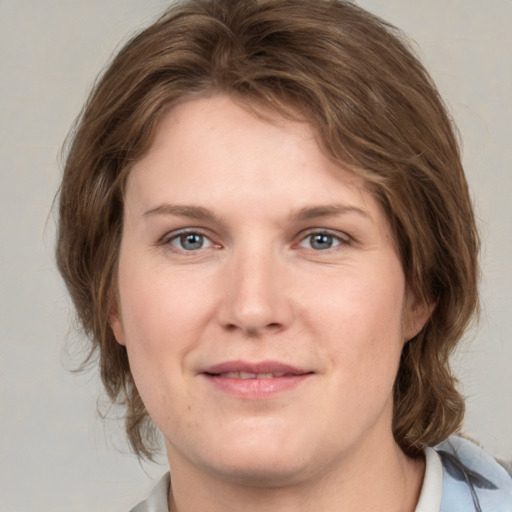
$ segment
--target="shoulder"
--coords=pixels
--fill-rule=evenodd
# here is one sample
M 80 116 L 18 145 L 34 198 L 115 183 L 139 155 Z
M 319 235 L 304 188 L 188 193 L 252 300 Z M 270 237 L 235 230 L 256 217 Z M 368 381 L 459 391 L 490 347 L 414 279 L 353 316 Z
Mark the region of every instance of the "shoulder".
M 488 512 L 512 512 L 512 478 L 503 467 L 489 454 L 473 442 L 458 436 L 452 436 L 434 448 L 441 458 L 443 469 L 443 494 L 441 512 L 477 511 Z

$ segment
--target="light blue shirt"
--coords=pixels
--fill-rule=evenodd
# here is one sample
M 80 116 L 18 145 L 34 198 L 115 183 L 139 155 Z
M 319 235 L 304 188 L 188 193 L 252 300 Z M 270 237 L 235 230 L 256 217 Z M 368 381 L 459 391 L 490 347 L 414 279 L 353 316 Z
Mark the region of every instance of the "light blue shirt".
M 489 454 L 472 442 L 457 436 L 453 436 L 434 448 L 441 457 L 443 468 L 443 484 L 441 512 L 466 512 L 470 511 L 483 512 L 512 512 L 512 478 L 503 467 L 499 464 Z

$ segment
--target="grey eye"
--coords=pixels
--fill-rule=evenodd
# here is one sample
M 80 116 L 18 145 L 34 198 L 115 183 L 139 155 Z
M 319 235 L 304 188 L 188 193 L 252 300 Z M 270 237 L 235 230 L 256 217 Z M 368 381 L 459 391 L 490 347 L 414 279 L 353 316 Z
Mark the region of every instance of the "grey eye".
M 307 236 L 301 241 L 300 246 L 308 249 L 312 249 L 316 251 L 328 250 L 339 245 L 343 243 L 343 240 L 339 237 L 335 235 L 329 233 L 321 232 L 312 233 Z
M 310 245 L 313 249 L 318 250 L 323 250 L 331 248 L 335 243 L 335 239 L 333 235 L 322 233 L 317 234 L 313 234 L 309 236 L 310 241 Z
M 183 233 L 175 238 L 171 242 L 171 244 L 176 247 L 183 250 L 190 251 L 198 250 L 204 248 L 208 240 L 202 235 L 198 233 Z

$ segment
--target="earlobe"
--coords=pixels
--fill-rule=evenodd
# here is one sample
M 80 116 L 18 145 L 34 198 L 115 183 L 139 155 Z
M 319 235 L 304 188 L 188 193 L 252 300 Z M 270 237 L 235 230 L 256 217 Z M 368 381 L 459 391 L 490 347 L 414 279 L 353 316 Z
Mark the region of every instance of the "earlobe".
M 404 330 L 403 334 L 404 344 L 411 340 L 419 334 L 428 321 L 435 307 L 435 305 L 424 298 L 415 296 L 410 293 L 407 296 L 404 318 Z
M 109 317 L 109 323 L 117 342 L 121 345 L 126 345 L 125 338 L 125 334 L 123 324 L 117 306 L 112 308 Z

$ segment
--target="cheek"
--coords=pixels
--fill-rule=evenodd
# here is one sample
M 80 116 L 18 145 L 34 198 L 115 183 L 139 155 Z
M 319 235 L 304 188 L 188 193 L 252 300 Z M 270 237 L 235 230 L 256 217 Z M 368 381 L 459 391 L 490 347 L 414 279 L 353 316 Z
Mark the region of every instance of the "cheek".
M 391 265 L 387 265 L 382 268 L 382 272 L 371 272 L 366 269 L 342 272 L 337 275 L 333 273 L 332 277 L 320 288 L 317 283 L 313 283 L 310 292 L 309 308 L 315 311 L 315 316 L 319 321 L 319 325 L 329 326 L 330 330 L 339 332 L 340 336 L 350 337 L 345 342 L 358 339 L 365 344 L 377 345 L 389 342 L 390 338 L 401 343 L 405 285 L 401 270 Z
M 120 294 L 127 353 L 131 370 L 137 389 L 148 412 L 159 427 L 174 422 L 174 409 L 184 402 L 179 390 L 183 388 L 183 359 L 195 340 L 191 332 L 194 328 L 193 309 L 180 293 L 160 279 L 150 279 L 147 273 L 140 274 L 129 267 L 120 268 Z
M 380 265 L 366 266 L 363 273 L 357 269 L 332 275 L 330 281 L 311 295 L 308 318 L 323 335 L 317 334 L 316 338 L 328 340 L 331 365 L 342 366 L 343 372 L 338 373 L 345 382 L 358 383 L 363 388 L 372 383 L 376 386 L 384 385 L 388 387 L 394 382 L 403 345 L 403 335 L 402 330 L 405 282 L 399 262 L 394 257 L 388 260 L 380 261 Z
M 137 252 L 126 247 L 119 264 L 119 294 L 124 336 L 132 373 L 141 396 L 148 409 L 152 413 L 159 410 L 158 401 L 166 398 L 158 395 L 159 390 L 167 390 L 175 397 L 179 389 L 183 389 L 184 369 L 188 356 L 198 345 L 206 324 L 210 321 L 213 309 L 213 295 L 209 287 L 209 279 L 197 272 L 169 270 L 169 264 L 149 262 L 145 258 L 137 256 Z
M 121 261 L 119 275 L 120 283 L 119 288 L 121 299 L 122 312 L 127 338 L 127 344 L 140 344 L 149 350 L 153 345 L 156 349 L 159 345 L 177 347 L 185 340 L 193 339 L 206 315 L 199 313 L 211 307 L 207 300 L 208 295 L 205 291 L 205 283 L 194 282 L 197 278 L 190 272 L 172 272 L 165 266 L 137 265 L 137 261 L 128 257 Z

